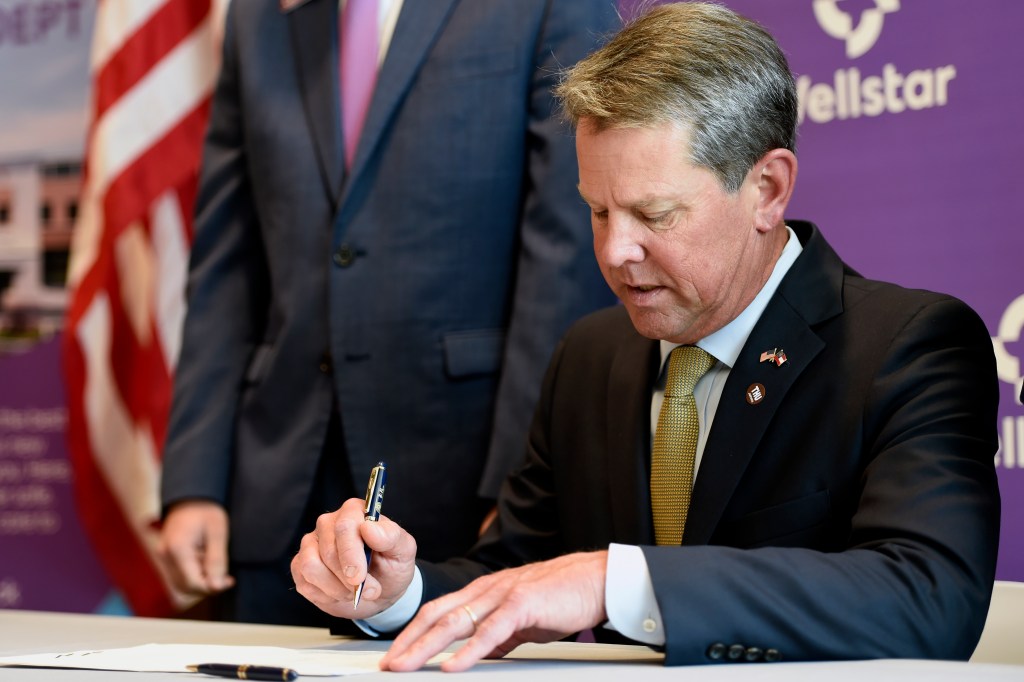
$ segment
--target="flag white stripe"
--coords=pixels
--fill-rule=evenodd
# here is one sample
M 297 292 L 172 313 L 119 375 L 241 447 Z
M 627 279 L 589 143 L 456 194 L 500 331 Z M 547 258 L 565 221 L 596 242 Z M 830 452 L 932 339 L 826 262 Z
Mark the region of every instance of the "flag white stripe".
M 147 73 L 146 77 L 107 110 L 95 129 L 90 151 L 90 178 L 98 195 L 102 195 L 112 181 L 211 93 L 217 70 L 210 60 L 211 40 L 210 21 L 204 21 L 199 27 Z
M 168 0 L 106 0 L 101 5 L 96 17 L 90 63 L 94 74 L 98 72 L 121 46 L 157 11 L 165 4 Z
M 81 279 L 92 267 L 96 259 L 99 246 L 103 222 L 101 198 L 97 192 L 96 184 L 91 176 L 87 176 L 83 191 L 79 215 L 72 236 L 67 282 L 68 289 L 76 289 Z
M 184 296 L 188 265 L 189 249 L 184 220 L 178 199 L 173 192 L 167 192 L 155 202 L 151 215 L 151 232 L 156 263 L 155 315 L 160 344 L 169 372 L 173 373 L 180 350 L 180 335 L 186 309 Z
M 85 414 L 90 446 L 95 462 L 123 511 L 126 519 L 141 539 L 152 532 L 149 525 L 159 517 L 159 502 L 157 498 L 159 476 L 156 452 L 151 436 L 134 424 L 114 383 L 109 364 L 112 338 L 110 302 L 104 292 L 96 296 L 80 320 L 77 336 L 86 364 L 84 399 Z

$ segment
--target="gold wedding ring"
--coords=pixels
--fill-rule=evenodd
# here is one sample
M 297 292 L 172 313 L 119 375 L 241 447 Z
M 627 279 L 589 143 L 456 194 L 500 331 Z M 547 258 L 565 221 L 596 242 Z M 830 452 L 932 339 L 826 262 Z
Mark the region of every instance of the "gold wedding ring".
M 478 619 L 476 615 L 468 605 L 464 604 L 462 607 L 465 611 L 469 617 L 472 622 L 473 626 L 475 632 L 478 626 Z

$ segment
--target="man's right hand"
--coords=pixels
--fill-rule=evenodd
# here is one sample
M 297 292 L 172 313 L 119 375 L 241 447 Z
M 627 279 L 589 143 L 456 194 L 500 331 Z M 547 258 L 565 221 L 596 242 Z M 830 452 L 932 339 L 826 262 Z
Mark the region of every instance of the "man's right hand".
M 213 502 L 205 500 L 190 500 L 177 503 L 169 511 L 162 525 L 159 551 L 167 566 L 175 587 L 187 594 L 204 596 L 224 591 L 234 585 L 234 579 L 227 573 L 228 517 L 224 508 Z
M 336 511 L 319 517 L 314 531 L 303 536 L 299 551 L 292 561 L 291 568 L 297 591 L 322 610 L 334 616 L 352 619 L 365 619 L 386 609 L 402 596 L 412 581 L 415 570 L 416 542 L 410 534 L 382 514 L 377 522 L 363 520 L 364 500 L 353 498 L 348 500 Z M 366 579 L 358 609 L 353 607 L 354 591 Z M 368 574 L 365 557 L 366 546 L 374 552 Z

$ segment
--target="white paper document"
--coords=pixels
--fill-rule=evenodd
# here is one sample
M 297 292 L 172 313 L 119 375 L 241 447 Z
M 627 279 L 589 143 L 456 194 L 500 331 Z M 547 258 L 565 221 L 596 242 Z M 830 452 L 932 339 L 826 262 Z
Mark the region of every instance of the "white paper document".
M 341 676 L 379 671 L 378 662 L 384 653 L 377 651 L 362 651 L 315 649 L 298 649 L 258 646 L 237 646 L 190 644 L 148 644 L 133 647 L 99 650 L 89 650 L 0 657 L 0 666 L 18 666 L 151 672 L 189 672 L 188 666 L 206 663 L 220 663 L 238 665 L 258 665 L 293 669 L 301 676 Z

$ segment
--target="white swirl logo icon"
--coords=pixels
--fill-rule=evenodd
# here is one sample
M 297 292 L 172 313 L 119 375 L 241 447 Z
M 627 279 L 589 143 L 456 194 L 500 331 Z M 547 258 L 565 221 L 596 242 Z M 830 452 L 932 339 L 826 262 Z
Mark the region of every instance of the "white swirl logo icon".
M 853 24 L 853 17 L 839 8 L 839 0 L 814 0 L 813 9 L 815 17 L 820 26 L 829 36 L 845 42 L 845 51 L 848 58 L 856 58 L 868 52 L 874 45 L 880 36 L 884 21 L 885 14 L 900 10 L 900 0 L 874 0 L 876 7 L 864 10 L 856 27 Z
M 998 336 L 992 338 L 996 360 L 998 377 L 1003 381 L 1015 387 L 1015 396 L 1019 395 L 1024 374 L 1021 361 L 1014 353 L 1013 347 L 1023 345 L 1024 338 L 1024 294 L 1010 303 L 1000 321 L 998 331 Z

